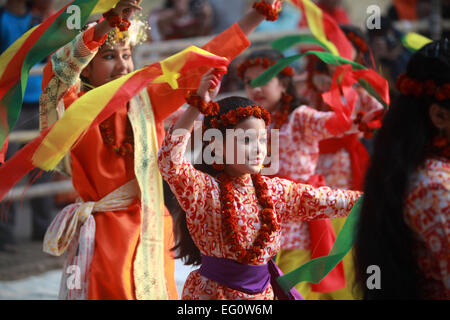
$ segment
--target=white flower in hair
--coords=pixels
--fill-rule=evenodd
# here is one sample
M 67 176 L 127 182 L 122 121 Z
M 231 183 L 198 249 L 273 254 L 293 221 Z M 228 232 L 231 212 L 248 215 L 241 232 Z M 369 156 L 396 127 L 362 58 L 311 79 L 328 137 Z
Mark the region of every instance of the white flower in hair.
M 148 37 L 148 32 L 151 28 L 145 18 L 141 15 L 137 15 L 130 21 L 131 25 L 127 31 L 121 31 L 117 28 L 115 28 L 109 32 L 107 39 L 105 42 L 106 45 L 112 46 L 118 43 L 125 42 L 129 42 L 131 46 L 135 46 L 143 43 L 147 41 Z
M 133 46 L 143 43 L 148 40 L 148 30 L 150 30 L 150 28 L 147 21 L 145 20 L 139 19 L 135 19 L 131 21 L 131 25 L 127 32 L 130 43 Z

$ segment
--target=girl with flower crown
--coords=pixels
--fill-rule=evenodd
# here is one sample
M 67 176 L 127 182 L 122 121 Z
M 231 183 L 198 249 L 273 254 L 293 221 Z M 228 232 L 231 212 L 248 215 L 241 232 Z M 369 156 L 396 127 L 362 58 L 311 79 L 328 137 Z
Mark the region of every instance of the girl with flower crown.
M 316 173 L 319 155 L 319 141 L 339 136 L 347 132 L 353 132 L 357 129 L 355 124 L 349 130 L 334 124 L 341 122 L 338 113 L 327 111 L 319 111 L 297 97 L 296 90 L 292 79 L 293 71 L 292 67 L 287 67 L 263 86 L 254 88 L 249 83 L 271 66 L 283 58 L 282 54 L 274 50 L 262 50 L 251 53 L 239 66 L 237 71 L 244 82 L 248 97 L 260 104 L 271 113 L 273 121 L 270 129 L 279 129 L 279 169 L 276 175 L 297 182 L 307 183 L 316 186 L 326 185 L 322 175 Z M 335 233 L 329 220 L 322 220 L 295 224 L 287 223 L 283 225 L 283 234 L 280 253 L 277 257 L 277 261 L 284 272 L 290 271 L 307 262 L 312 258 L 327 255 L 334 241 Z M 330 292 L 345 287 L 345 278 L 343 266 L 339 264 L 318 286 L 303 282 L 296 286 L 308 299 L 319 298 L 313 291 L 322 292 Z
M 383 120 L 382 126 L 375 137 L 374 148 L 367 174 L 364 189 L 365 194 L 358 225 L 355 249 L 355 262 L 358 286 L 362 292 L 365 299 L 450 299 L 450 192 L 450 39 L 442 39 L 428 44 L 414 54 L 407 65 L 406 72 L 397 79 L 396 87 L 401 94 L 392 103 Z M 381 272 L 382 285 L 378 290 L 371 290 L 366 285 L 368 276 L 367 271 L 370 265 L 376 265 Z
M 368 165 L 369 154 L 360 141 L 361 138 L 368 140 L 373 137 L 373 129 L 368 128 L 367 123 L 375 118 L 381 119 L 383 114 L 383 106 L 373 97 L 368 92 L 358 85 L 354 85 L 355 89 L 358 95 L 355 105 L 355 113 L 357 116 L 354 120 L 358 125 L 359 132 L 354 132 L 341 137 L 324 140 L 320 142 L 320 153 L 316 172 L 322 175 L 329 186 L 336 188 L 348 188 L 356 190 L 361 190 L 363 185 L 364 173 Z M 326 103 L 322 97 L 323 93 L 329 90 L 332 79 L 332 74 L 335 68 L 315 59 L 311 59 L 315 61 L 314 70 L 308 72 L 307 79 L 307 86 L 300 92 L 310 101 L 312 106 L 321 111 L 327 111 L 331 110 L 330 106 Z M 365 40 L 363 33 L 357 27 L 351 26 L 340 26 L 343 31 L 353 45 L 355 54 L 354 61 L 364 66 L 374 68 L 371 51 Z
M 173 241 L 171 216 L 162 203 L 163 195 L 162 184 L 156 164 L 156 154 L 164 136 L 163 120 L 181 104 L 166 102 L 177 99 L 176 92 L 168 96 L 167 83 L 150 86 L 126 103 L 110 117 L 98 125 L 92 126 L 79 140 L 70 153 L 71 163 L 66 162 L 64 168 L 67 173 L 71 174 L 74 186 L 81 198 L 80 202 L 68 206 L 61 211 L 48 229 L 44 242 L 44 251 L 54 255 L 61 255 L 64 251 L 68 251 L 60 289 L 60 299 L 177 299 L 177 294 L 174 279 L 174 261 L 169 250 Z M 71 104 L 86 92 L 132 72 L 134 68 L 131 54 L 134 44 L 130 41 L 136 38 L 132 32 L 133 26 L 128 19 L 135 10 L 140 10 L 137 0 L 121 0 L 114 9 L 105 13 L 102 20 L 78 35 L 73 41 L 56 52 L 44 71 L 43 92 L 40 102 L 41 112 L 41 128 L 45 129 L 58 119 Z M 266 17 L 261 10 L 252 9 L 242 19 L 204 46 L 207 51 L 231 60 L 250 44 L 246 36 Z M 73 272 L 77 272 L 78 285 L 70 286 L 66 285 Z M 262 6 L 268 10 L 275 1 L 271 0 Z M 184 93 L 179 89 L 178 94 L 183 100 Z
M 219 79 L 214 71 L 210 70 L 203 77 L 197 92 L 188 95 L 187 100 L 190 106 L 166 136 L 158 156 L 159 167 L 162 175 L 169 185 L 184 212 L 179 213 L 177 226 L 182 230 L 178 234 L 178 257 L 185 258 L 188 264 L 201 265 L 200 269 L 191 272 L 185 283 L 182 299 L 274 299 L 274 294 L 279 298 L 299 299 L 298 293 L 292 291 L 286 295 L 277 285 L 275 279 L 279 272 L 272 259 L 281 248 L 281 223 L 297 223 L 311 220 L 346 216 L 361 194 L 355 191 L 333 190 L 327 187 L 316 188 L 276 177 L 270 178 L 259 173 L 267 151 L 266 129 L 270 122 L 270 113 L 247 98 L 229 97 L 216 102 L 211 102 L 218 90 Z M 217 132 L 214 138 L 204 144 L 202 152 L 205 156 L 207 148 L 213 144 L 214 161 L 208 162 L 206 156 L 200 165 L 195 167 L 183 157 L 192 128 L 200 112 L 206 114 L 203 122 L 204 138 L 212 132 Z
M 369 122 L 379 122 L 384 113 L 383 106 L 373 97 L 358 85 L 354 85 L 357 96 L 354 112 L 357 116 L 354 120 L 359 129 L 344 135 L 321 140 L 319 144 L 319 156 L 317 162 L 316 173 L 322 175 L 327 185 L 333 188 L 342 188 L 356 190 L 362 190 L 365 172 L 369 164 L 369 152 L 360 140 L 363 138 L 370 142 L 373 135 L 373 128 L 368 127 Z M 308 70 L 306 85 L 300 92 L 310 101 L 312 106 L 321 111 L 328 111 L 332 109 L 322 98 L 322 94 L 329 90 L 335 68 L 320 61 L 311 56 L 310 63 L 313 67 Z M 354 270 L 351 250 L 343 260 L 346 283 L 346 287 L 330 292 L 312 292 L 310 296 L 319 299 L 352 299 L 359 298 L 359 294 L 354 289 Z M 341 25 L 341 28 L 354 48 L 355 56 L 354 61 L 368 67 L 374 67 L 372 54 L 363 34 L 357 27 Z M 333 219 L 332 223 L 335 233 L 339 233 L 346 219 Z

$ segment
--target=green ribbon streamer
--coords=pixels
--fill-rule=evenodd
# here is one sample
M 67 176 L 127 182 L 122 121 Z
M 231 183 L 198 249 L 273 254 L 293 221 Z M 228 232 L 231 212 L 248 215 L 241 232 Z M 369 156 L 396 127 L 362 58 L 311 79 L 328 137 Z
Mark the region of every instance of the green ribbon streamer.
M 345 256 L 351 249 L 355 242 L 357 234 L 357 226 L 363 201 L 363 196 L 361 196 L 355 204 L 348 216 L 340 232 L 337 237 L 333 246 L 328 256 L 320 257 L 309 261 L 298 268 L 278 278 L 277 280 L 281 287 L 287 292 L 300 282 L 306 281 L 312 283 L 319 283 L 328 273 L 332 271 L 335 267 Z
M 312 35 L 292 35 L 290 36 L 286 36 L 276 40 L 271 43 L 272 48 L 279 51 L 283 52 L 295 45 L 301 43 L 311 43 L 316 44 L 328 51 L 329 51 L 325 44 Z
M 308 52 L 284 58 L 280 60 L 274 65 L 270 67 L 264 72 L 260 75 L 254 79 L 250 83 L 253 88 L 265 85 L 267 83 L 280 72 L 295 61 L 305 56 L 310 55 L 314 55 L 322 61 L 327 64 L 338 65 L 350 64 L 356 70 L 368 69 L 366 67 L 353 61 L 344 58 L 339 56 L 334 55 L 328 52 L 312 51 L 308 51 Z M 362 79 L 358 79 L 358 83 L 366 90 L 386 108 L 388 108 L 388 106 L 384 100 L 380 97 L 369 83 Z
M 67 21 L 72 15 L 65 10 L 60 14 L 36 42 L 27 54 L 22 65 L 21 72 L 21 79 L 16 83 L 11 88 L 0 101 L 0 107 L 6 109 L 8 128 L 0 128 L 0 149 L 3 144 L 7 136 L 14 126 L 19 116 L 30 71 L 33 66 L 43 60 L 52 53 L 72 40 L 75 36 L 79 34 L 80 30 L 78 29 L 69 30 L 67 26 Z M 80 20 L 82 26 L 86 23 L 88 19 L 98 2 L 98 0 L 75 0 L 71 4 L 79 7 L 81 14 Z

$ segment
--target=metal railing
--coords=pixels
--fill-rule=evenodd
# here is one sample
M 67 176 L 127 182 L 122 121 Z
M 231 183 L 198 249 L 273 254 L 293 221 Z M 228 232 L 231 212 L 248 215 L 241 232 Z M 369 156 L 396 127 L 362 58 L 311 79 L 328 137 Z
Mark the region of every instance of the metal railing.
M 32 198 L 65 193 L 75 191 L 71 180 L 62 180 L 64 181 L 59 181 L 44 183 L 37 184 L 30 187 L 16 187 L 11 190 L 5 197 L 1 202 L 20 200 L 26 200 Z

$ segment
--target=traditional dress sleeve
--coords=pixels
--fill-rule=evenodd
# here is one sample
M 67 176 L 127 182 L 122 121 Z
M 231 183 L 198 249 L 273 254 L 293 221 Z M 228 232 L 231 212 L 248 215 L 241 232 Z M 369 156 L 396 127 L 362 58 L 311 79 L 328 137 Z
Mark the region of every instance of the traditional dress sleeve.
M 188 220 L 195 219 L 196 215 L 210 208 L 215 208 L 220 207 L 219 197 L 220 193 L 219 187 L 214 178 L 200 171 L 196 170 L 190 162 L 185 157 L 186 146 L 190 137 L 190 133 L 178 134 L 174 134 L 169 131 L 164 140 L 158 154 L 158 163 L 161 174 L 163 178 L 169 185 L 183 210 L 186 212 Z
M 435 181 L 432 183 L 420 184 L 409 194 L 405 204 L 406 222 L 422 242 L 426 248 L 427 254 L 423 257 L 419 258 L 419 263 L 423 266 L 425 270 L 433 270 L 431 277 L 441 280 L 448 293 L 450 290 L 450 265 L 449 261 L 450 243 L 450 223 L 449 221 L 450 211 L 449 188 L 448 177 L 443 177 L 448 180 L 446 184 Z
M 72 41 L 54 53 L 51 58 L 49 63 L 44 67 L 42 86 L 42 93 L 40 97 L 40 130 L 42 131 L 46 129 L 60 118 L 62 117 L 65 109 L 79 97 L 80 85 L 80 75 L 82 71 L 90 62 L 106 39 L 106 35 L 99 41 L 94 41 L 94 27 L 92 27 L 75 37 Z M 70 157 L 68 154 L 58 165 L 56 170 L 66 175 L 71 176 L 71 170 Z
M 376 99 L 372 96 L 364 89 L 358 86 L 356 90 L 358 94 L 358 98 L 355 107 L 357 111 L 355 112 L 362 111 L 366 113 L 371 113 L 382 110 L 384 109 L 383 105 Z
M 306 141 L 311 142 L 318 141 L 336 136 L 327 129 L 327 122 L 334 117 L 334 112 L 325 112 L 319 111 L 308 106 L 300 106 L 293 111 L 290 117 L 290 121 L 292 124 L 293 131 L 292 134 L 300 137 Z
M 334 190 L 328 187 L 315 188 L 309 185 L 297 183 L 284 179 L 276 178 L 272 178 L 269 183 L 272 194 L 274 198 L 274 204 L 277 212 L 280 216 L 282 222 L 299 221 L 299 220 L 306 221 L 331 218 L 346 217 L 362 193 L 357 191 L 343 190 L 338 189 Z
M 106 38 L 106 34 L 100 41 L 94 41 L 94 27 L 92 27 L 75 37 L 72 41 L 54 53 L 51 57 L 51 59 L 44 69 L 42 88 L 42 93 L 40 99 L 40 124 L 41 130 L 45 129 L 57 120 L 61 116 L 65 108 L 77 98 L 78 98 L 80 75 L 82 71 L 89 63 L 98 51 L 99 46 L 103 44 Z

